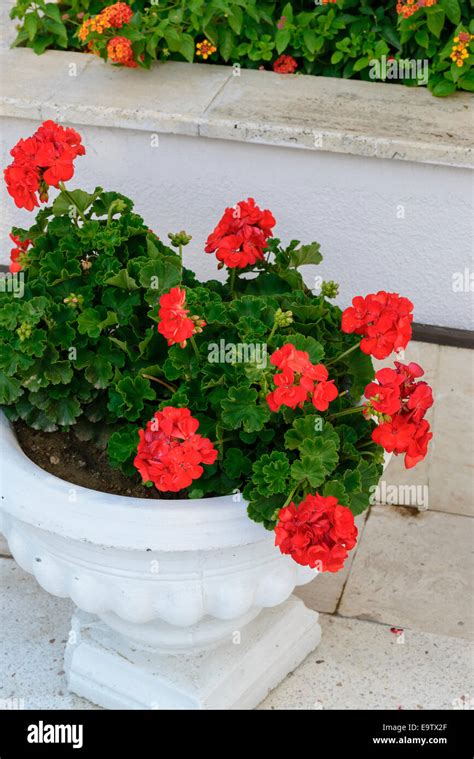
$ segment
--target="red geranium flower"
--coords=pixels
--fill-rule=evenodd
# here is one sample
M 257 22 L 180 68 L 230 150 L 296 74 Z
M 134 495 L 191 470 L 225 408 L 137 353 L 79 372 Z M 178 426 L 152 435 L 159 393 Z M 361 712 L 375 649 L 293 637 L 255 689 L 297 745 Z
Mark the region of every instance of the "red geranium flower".
M 411 468 L 421 461 L 426 455 L 429 441 L 432 439 L 432 435 L 429 423 L 424 419 L 417 423 L 409 421 L 408 417 L 404 415 L 399 414 L 394 416 L 390 422 L 385 422 L 374 429 L 372 433 L 372 438 L 376 443 L 381 445 L 387 452 L 393 452 L 397 455 L 405 453 L 405 459 L 404 461 L 406 469 Z
M 336 572 L 341 569 L 349 551 L 355 546 L 358 532 L 350 509 L 338 503 L 337 498 L 330 496 L 325 498 L 317 493 L 313 495 L 309 495 L 296 507 L 294 502 L 280 510 L 278 523 L 275 528 L 275 545 L 279 546 L 282 553 L 291 555 L 298 564 L 305 565 L 325 571 Z
M 241 201 L 234 207 L 227 208 L 218 224 L 207 240 L 205 251 L 209 253 L 215 253 L 218 260 L 230 268 L 243 268 L 264 258 L 264 250 L 268 242 L 268 238 L 272 236 L 272 227 L 277 223 L 269 210 L 261 210 L 255 203 L 254 198 L 250 198 L 246 201 Z
M 183 348 L 186 346 L 186 342 L 193 334 L 201 332 L 206 322 L 196 316 L 188 317 L 189 309 L 185 309 L 186 291 L 178 287 L 174 287 L 167 293 L 160 297 L 160 309 L 158 315 L 161 321 L 158 325 L 158 330 L 167 340 L 169 345 L 178 344 Z
M 266 399 L 269 406 L 272 411 L 279 411 L 282 405 L 292 408 L 303 405 L 307 398 L 308 392 L 301 384 L 295 385 L 295 376 L 291 369 L 286 368 L 283 372 L 274 376 L 274 382 L 277 387 L 275 390 L 268 394 Z
M 39 205 L 37 193 L 41 202 L 47 202 L 49 186 L 58 187 L 59 182 L 68 180 L 73 176 L 74 170 L 73 162 L 78 155 L 83 155 L 85 150 L 81 143 L 81 136 L 73 129 L 63 127 L 48 119 L 41 125 L 31 138 L 21 139 L 11 151 L 14 161 L 5 169 L 4 174 L 8 192 L 12 196 L 17 207 L 30 210 Z
M 355 333 L 363 336 L 359 347 L 364 353 L 372 355 L 379 360 L 385 358 L 393 351 L 403 349 L 407 346 L 412 334 L 411 326 L 413 305 L 409 299 L 400 296 L 396 293 L 388 293 L 380 290 L 377 294 L 369 294 L 365 298 L 358 296 L 353 299 L 352 306 L 347 308 L 342 315 L 342 330 L 347 333 Z
M 151 481 L 158 490 L 166 492 L 177 492 L 187 487 L 204 473 L 201 464 L 214 464 L 218 452 L 210 440 L 196 433 L 199 426 L 198 420 L 192 417 L 189 409 L 166 407 L 161 411 L 157 411 L 152 421 L 148 422 L 145 430 L 139 430 L 140 439 L 134 464 L 140 473 L 144 482 Z
M 433 436 L 430 430 L 430 426 L 427 420 L 423 419 L 417 424 L 413 435 L 407 447 L 404 460 L 405 466 L 408 469 L 413 467 L 426 457 L 429 442 Z
M 39 188 L 39 172 L 30 166 L 24 164 L 23 166 L 13 163 L 4 170 L 4 176 L 8 193 L 12 196 L 17 207 L 31 211 L 39 205 L 36 193 Z
M 11 262 L 9 267 L 10 273 L 16 273 L 22 270 L 23 266 L 20 262 L 20 256 L 23 260 L 26 256 L 26 252 L 28 248 L 32 243 L 32 241 L 28 239 L 21 241 L 20 238 L 12 233 L 9 234 L 10 238 L 16 247 L 11 249 L 10 256 Z
M 416 430 L 416 426 L 410 423 L 407 418 L 397 413 L 390 421 L 382 423 L 375 428 L 372 433 L 372 439 L 389 453 L 394 452 L 398 455 L 405 452 Z
M 288 74 L 289 73 L 294 73 L 298 65 L 296 60 L 292 56 L 283 54 L 273 63 L 273 68 L 276 73 Z
M 328 373 L 326 367 L 322 364 L 315 365 L 311 363 L 308 352 L 296 349 L 293 344 L 287 343 L 272 354 L 269 362 L 283 371 L 276 374 L 273 379 L 276 389 L 267 395 L 267 403 L 272 411 L 278 411 L 283 405 L 292 408 L 301 407 L 310 397 L 314 406 L 320 411 L 327 410 L 329 403 L 339 395 L 333 380 L 328 381 Z
M 401 410 L 401 401 L 400 386 L 403 381 L 403 377 L 394 369 L 386 368 L 378 371 L 375 375 L 375 381 L 368 384 L 365 389 L 364 394 L 369 399 L 369 403 L 365 405 L 365 412 L 366 416 L 370 416 L 375 412 L 381 415 L 392 415 Z
M 425 413 L 433 404 L 432 388 L 426 383 L 414 381 L 425 374 L 418 364 L 412 363 L 405 365 L 395 361 L 396 370 L 385 368 L 376 373 L 374 382 L 368 384 L 365 389 L 365 396 L 369 399 L 364 408 L 365 416 L 377 416 L 381 423 L 372 433 L 372 439 L 388 452 L 393 452 L 397 455 L 405 453 L 405 467 L 410 468 L 423 459 L 426 454 L 429 441 L 432 437 L 428 422 L 424 420 Z
M 329 403 L 337 398 L 338 394 L 338 390 L 334 383 L 334 380 L 319 382 L 316 386 L 312 398 L 313 404 L 318 411 L 325 411 L 328 409 Z

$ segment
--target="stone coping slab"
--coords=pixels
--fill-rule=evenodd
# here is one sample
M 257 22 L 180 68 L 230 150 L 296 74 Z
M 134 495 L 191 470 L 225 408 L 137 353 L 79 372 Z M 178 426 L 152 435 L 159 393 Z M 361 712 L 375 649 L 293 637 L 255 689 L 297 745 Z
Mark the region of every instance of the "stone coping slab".
M 237 77 L 232 67 L 174 62 L 156 64 L 148 71 L 112 67 L 94 56 L 74 52 L 48 51 L 39 57 L 27 48 L 1 50 L 0 65 L 3 80 L 0 103 L 1 116 L 34 120 L 52 118 L 72 124 L 136 130 L 229 140 L 380 158 L 465 167 L 473 166 L 472 132 L 474 100 L 469 93 L 458 93 L 448 98 L 435 98 L 424 88 L 410 88 L 403 85 L 336 79 L 326 77 L 278 75 L 271 72 L 240 69 Z

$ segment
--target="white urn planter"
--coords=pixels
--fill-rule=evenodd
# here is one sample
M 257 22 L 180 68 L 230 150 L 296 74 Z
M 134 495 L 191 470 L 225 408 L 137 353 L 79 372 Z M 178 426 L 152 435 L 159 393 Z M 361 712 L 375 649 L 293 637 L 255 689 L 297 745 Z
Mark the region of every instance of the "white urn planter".
M 77 486 L 49 474 L 27 459 L 5 417 L 0 413 L 3 467 L 0 527 L 19 566 L 33 574 L 47 593 L 70 598 L 76 605 L 65 655 L 65 668 L 70 690 L 103 707 L 122 709 L 247 709 L 255 707 L 320 641 L 321 632 L 317 613 L 309 610 L 292 593 L 295 587 L 313 579 L 318 572 L 298 565 L 274 547 L 274 534 L 248 519 L 245 502 L 238 495 L 194 500 L 150 500 L 111 495 Z

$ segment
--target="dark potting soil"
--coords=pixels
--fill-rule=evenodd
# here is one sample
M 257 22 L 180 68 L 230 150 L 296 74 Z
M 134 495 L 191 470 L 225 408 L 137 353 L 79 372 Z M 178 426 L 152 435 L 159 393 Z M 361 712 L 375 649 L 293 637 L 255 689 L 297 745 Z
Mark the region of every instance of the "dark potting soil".
M 30 428 L 23 421 L 16 421 L 14 427 L 20 446 L 29 459 L 48 472 L 68 482 L 98 491 L 119 495 L 142 498 L 160 499 L 160 493 L 154 488 L 147 488 L 139 481 L 126 477 L 119 471 L 110 466 L 106 452 L 89 441 L 80 441 L 72 431 L 46 432 Z M 168 499 L 176 498 L 178 494 L 166 493 L 162 497 Z

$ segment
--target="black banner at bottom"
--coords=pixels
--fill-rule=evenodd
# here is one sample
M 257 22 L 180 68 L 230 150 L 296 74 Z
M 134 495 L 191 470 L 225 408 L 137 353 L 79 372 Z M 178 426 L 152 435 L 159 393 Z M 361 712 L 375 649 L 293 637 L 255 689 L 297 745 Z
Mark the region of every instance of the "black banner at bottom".
M 461 759 L 473 757 L 472 714 L 469 710 L 451 711 L 283 711 L 224 712 L 200 711 L 30 711 L 9 710 L 0 712 L 0 759 L 14 759 L 37 756 L 42 757 L 95 756 L 99 754 L 140 757 L 151 751 L 162 754 L 163 750 L 179 754 L 186 750 L 195 753 L 218 749 L 220 754 L 244 748 L 247 752 L 254 743 L 254 736 L 258 732 L 267 752 L 274 747 L 280 756 L 283 751 L 293 754 L 330 752 L 338 757 L 357 751 L 361 756 L 450 757 Z

